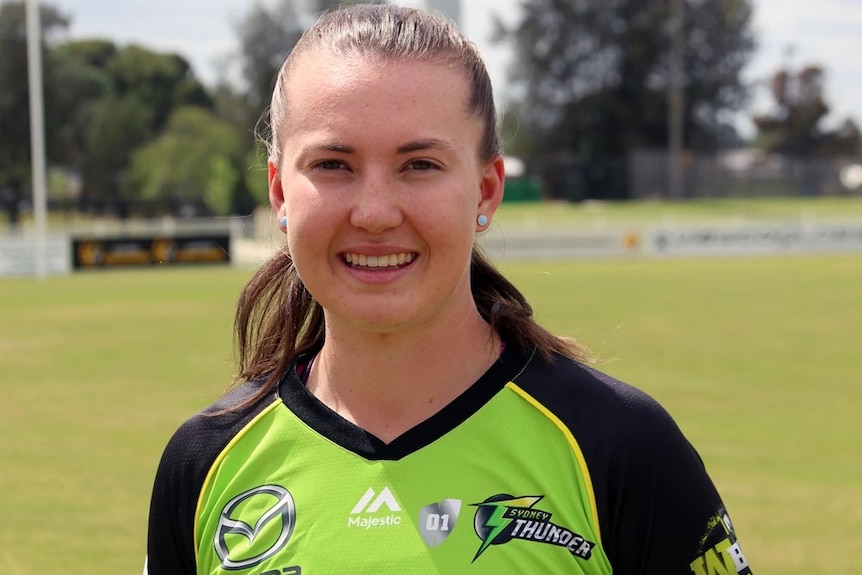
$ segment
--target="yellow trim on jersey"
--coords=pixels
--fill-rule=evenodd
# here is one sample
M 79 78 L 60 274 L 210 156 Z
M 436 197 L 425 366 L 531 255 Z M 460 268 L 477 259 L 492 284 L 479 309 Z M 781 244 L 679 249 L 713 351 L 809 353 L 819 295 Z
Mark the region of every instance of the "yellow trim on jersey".
M 541 412 L 546 417 L 563 433 L 576 457 L 586 488 L 593 520 L 596 530 L 596 535 L 601 543 L 601 532 L 600 528 L 596 501 L 591 478 L 586 462 L 581 449 L 578 443 L 567 426 L 554 414 L 550 410 L 531 395 L 513 382 L 509 382 L 506 386 L 515 392 Z
M 266 407 L 243 427 L 222 450 L 213 462 L 208 471 L 199 494 L 194 518 L 195 560 L 197 564 L 200 541 L 198 540 L 199 534 L 199 520 L 201 508 L 203 500 L 214 473 L 224 458 L 231 450 L 256 423 L 281 403 L 280 399 L 276 398 L 271 404 Z

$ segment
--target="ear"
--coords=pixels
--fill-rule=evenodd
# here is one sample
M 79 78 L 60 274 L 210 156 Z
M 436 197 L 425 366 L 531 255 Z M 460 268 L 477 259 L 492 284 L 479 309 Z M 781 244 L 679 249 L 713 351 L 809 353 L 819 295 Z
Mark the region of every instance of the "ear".
M 477 207 L 477 214 L 484 214 L 490 219 L 496 211 L 503 199 L 505 176 L 505 170 L 503 156 L 498 155 L 486 164 L 483 170 L 480 186 L 480 194 L 479 203 Z
M 271 206 L 276 214 L 280 214 L 284 201 L 284 194 L 280 177 L 276 166 L 271 159 L 268 162 L 269 192 L 269 198 Z

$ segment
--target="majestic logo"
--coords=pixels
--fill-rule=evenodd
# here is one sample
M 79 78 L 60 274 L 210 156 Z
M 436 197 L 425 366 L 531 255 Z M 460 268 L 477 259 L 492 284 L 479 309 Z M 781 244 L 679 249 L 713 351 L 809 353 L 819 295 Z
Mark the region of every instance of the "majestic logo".
M 348 521 L 348 528 L 360 527 L 366 529 L 395 526 L 401 525 L 402 519 L 400 515 L 402 509 L 388 487 L 384 487 L 378 495 L 373 488 L 369 488 L 352 509 Z M 385 506 L 388 510 L 388 514 L 381 513 L 381 508 Z
M 500 494 L 491 497 L 480 503 L 472 504 L 478 508 L 474 518 L 474 530 L 482 542 L 473 560 L 474 561 L 492 545 L 508 544 L 513 539 L 550 544 L 566 548 L 573 556 L 586 560 L 590 558 L 595 543 L 589 541 L 580 535 L 551 521 L 552 513 L 533 507 L 545 496 L 526 496 L 516 497 L 506 494 Z
M 294 530 L 296 518 L 295 503 L 288 490 L 278 485 L 264 485 L 247 491 L 231 499 L 225 506 L 220 514 L 214 537 L 214 546 L 223 568 L 229 571 L 246 569 L 256 566 L 277 553 L 286 545 Z
M 422 538 L 429 547 L 435 547 L 441 544 L 449 535 L 454 528 L 461 510 L 462 501 L 457 499 L 445 499 L 437 503 L 427 505 L 420 510 L 419 520 L 418 524 Z

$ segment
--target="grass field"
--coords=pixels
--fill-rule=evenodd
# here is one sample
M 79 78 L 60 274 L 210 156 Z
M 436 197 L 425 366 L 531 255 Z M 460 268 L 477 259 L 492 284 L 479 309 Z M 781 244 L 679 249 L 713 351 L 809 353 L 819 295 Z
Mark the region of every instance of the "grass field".
M 668 408 L 701 453 L 736 522 L 746 554 L 757 575 L 801 575 L 857 572 L 862 514 L 862 422 L 857 414 L 862 401 L 862 255 L 749 259 L 654 260 L 506 263 L 502 268 L 532 298 L 538 317 L 555 330 L 581 339 L 601 357 L 601 368 L 650 392 Z M 139 573 L 143 559 L 149 491 L 160 451 L 178 424 L 219 395 L 232 374 L 231 324 L 234 301 L 251 270 L 236 268 L 201 268 L 78 274 L 45 280 L 7 279 L 0 281 L 0 363 L 2 370 L 0 416 L 0 572 L 4 575 L 85 573 L 89 575 Z
M 813 198 L 796 197 L 760 199 L 756 198 L 718 198 L 671 202 L 651 201 L 638 202 L 526 203 L 504 203 L 493 219 L 507 230 L 538 228 L 546 229 L 570 229 L 574 226 L 583 229 L 610 227 L 640 228 L 660 224 L 751 223 L 781 220 L 797 221 L 857 219 L 862 218 L 862 196 L 826 196 Z

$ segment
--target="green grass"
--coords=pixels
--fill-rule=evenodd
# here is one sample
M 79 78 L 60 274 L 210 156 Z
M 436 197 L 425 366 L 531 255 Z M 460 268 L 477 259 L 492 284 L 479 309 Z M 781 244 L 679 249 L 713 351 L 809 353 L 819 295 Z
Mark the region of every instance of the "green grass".
M 862 424 L 856 413 L 862 401 L 862 298 L 862 256 L 504 263 L 503 268 L 533 301 L 538 317 L 551 328 L 587 343 L 602 359 L 599 367 L 648 391 L 666 406 L 700 451 L 735 520 L 749 561 L 758 575 L 799 575 L 855 572 L 862 507 Z M 0 511 L 0 573 L 59 575 L 70 570 L 91 575 L 140 572 L 144 551 L 148 499 L 156 463 L 167 438 L 182 421 L 220 395 L 232 375 L 232 311 L 239 290 L 251 270 L 215 267 L 79 274 L 45 280 L 7 279 L 0 281 L 0 363 L 3 375 L 0 407 Z
M 862 371 L 862 257 L 854 255 L 841 257 L 604 262 L 512 265 L 508 271 L 535 303 L 538 316 L 555 331 L 571 335 L 589 345 L 602 359 L 599 367 L 648 391 L 667 407 L 701 453 L 737 524 L 747 556 L 757 574 L 851 573 L 858 564 L 858 527 L 862 518 L 862 426 L 858 413 L 862 398 L 859 376 Z
M 646 226 L 661 224 L 695 224 L 699 223 L 758 222 L 781 220 L 815 220 L 862 219 L 862 196 L 846 197 L 832 197 L 804 198 L 800 197 L 761 199 L 727 198 L 670 202 L 654 201 L 633 202 L 535 203 L 503 203 L 493 220 L 508 230 L 527 228 L 556 229 L 618 227 L 641 229 Z

